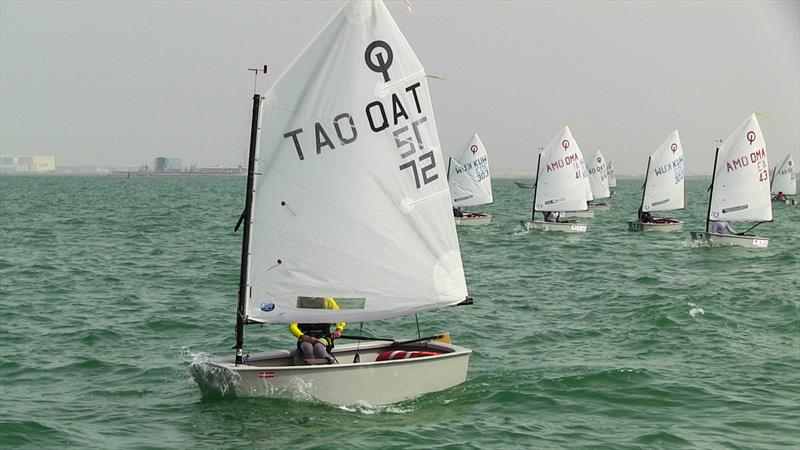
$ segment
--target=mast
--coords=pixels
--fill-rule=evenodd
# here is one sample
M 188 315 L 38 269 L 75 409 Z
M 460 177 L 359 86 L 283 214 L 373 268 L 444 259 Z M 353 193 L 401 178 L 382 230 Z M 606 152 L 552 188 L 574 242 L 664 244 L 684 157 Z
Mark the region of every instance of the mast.
M 775 176 L 779 168 L 779 166 L 773 167 L 773 170 L 772 175 L 770 179 L 770 196 L 772 192 L 773 183 L 774 183 Z M 781 168 L 782 166 L 782 165 L 780 166 Z
M 448 160 L 448 164 L 446 178 L 449 182 L 449 178 L 451 165 L 453 159 L 451 156 Z
M 713 166 L 711 185 L 709 190 L 710 190 L 708 209 L 706 217 L 706 224 L 705 231 L 708 232 L 709 228 L 709 218 L 710 214 L 713 195 L 714 183 L 717 163 L 719 148 L 717 146 L 715 153 L 714 168 Z
M 541 157 L 541 153 L 540 151 L 537 161 L 537 165 L 536 178 L 534 182 L 534 193 L 532 209 L 531 221 L 535 221 L 535 209 L 537 193 L 539 180 L 539 174 Z
M 241 256 L 240 278 L 235 331 L 236 335 L 235 354 L 235 363 L 238 365 L 242 363 L 242 355 L 246 300 L 248 292 L 248 271 L 251 229 L 251 221 L 253 198 L 256 153 L 258 140 L 260 107 L 262 96 L 254 93 L 248 166 L 245 208 L 243 215 L 243 223 L 244 227 L 243 234 Z
M 642 199 L 640 205 L 639 212 L 640 210 L 642 214 L 644 213 L 643 208 L 643 204 L 645 199 L 647 183 L 649 175 L 649 169 L 651 162 L 652 155 L 648 159 L 647 167 L 644 182 L 642 189 L 643 193 L 642 194 Z M 641 222 L 641 216 L 640 214 L 639 219 Z

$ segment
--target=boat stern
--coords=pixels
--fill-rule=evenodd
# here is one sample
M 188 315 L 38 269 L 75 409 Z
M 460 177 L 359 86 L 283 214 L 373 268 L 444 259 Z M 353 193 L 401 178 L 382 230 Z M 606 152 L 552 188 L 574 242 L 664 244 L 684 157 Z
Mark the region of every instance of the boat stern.
M 588 227 L 586 224 L 575 222 L 556 222 L 534 221 L 522 221 L 521 224 L 525 231 L 535 230 L 546 231 L 556 231 L 568 233 L 586 233 Z
M 759 249 L 768 248 L 769 238 L 757 236 L 745 235 L 735 235 L 721 234 L 706 232 L 697 232 L 693 231 L 691 234 L 692 241 L 702 245 L 715 247 L 718 246 L 736 246 L 748 248 L 757 248 Z
M 479 215 L 459 217 L 456 217 L 455 220 L 456 225 L 463 226 L 477 226 L 486 225 L 490 224 L 492 220 L 492 216 L 489 214 L 479 214 Z

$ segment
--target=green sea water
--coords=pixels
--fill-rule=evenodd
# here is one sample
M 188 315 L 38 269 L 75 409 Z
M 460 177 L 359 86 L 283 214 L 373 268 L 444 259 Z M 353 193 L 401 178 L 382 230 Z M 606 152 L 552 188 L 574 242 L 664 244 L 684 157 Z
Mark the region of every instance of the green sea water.
M 775 205 L 775 221 L 755 228 L 770 239 L 769 249 L 697 248 L 685 245 L 689 230 L 703 229 L 708 181 L 687 182 L 687 209 L 673 214 L 687 222 L 683 233 L 628 233 L 625 221 L 633 216 L 640 200 L 639 181 L 621 181 L 610 211 L 598 213 L 584 236 L 522 231 L 518 223 L 529 215 L 533 191 L 519 189 L 509 180 L 495 180 L 492 225 L 458 230 L 472 305 L 420 314 L 422 335 L 449 330 L 455 342 L 473 350 L 467 382 L 452 389 L 391 406 L 343 408 L 284 400 L 202 398 L 188 368 L 194 359 L 231 353 L 241 235 L 231 232 L 243 206 L 244 178 L 184 177 L 0 177 L 0 448 L 410 448 L 414 449 L 599 448 L 800 448 L 800 206 Z M 292 348 L 294 342 L 286 326 L 247 327 L 246 350 Z M 365 324 L 365 332 L 378 336 L 416 337 L 414 317 Z

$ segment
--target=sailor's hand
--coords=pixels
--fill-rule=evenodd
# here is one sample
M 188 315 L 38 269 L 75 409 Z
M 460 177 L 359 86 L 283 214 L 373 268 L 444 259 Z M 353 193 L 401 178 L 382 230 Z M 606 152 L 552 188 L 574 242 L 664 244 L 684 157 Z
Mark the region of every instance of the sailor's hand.
M 302 340 L 309 343 L 314 344 L 318 341 L 317 339 L 311 336 L 306 335 L 302 335 L 304 336 L 301 336 L 301 340 Z
M 342 332 L 341 330 L 337 328 L 332 332 L 331 336 L 333 339 L 337 339 L 341 336 Z

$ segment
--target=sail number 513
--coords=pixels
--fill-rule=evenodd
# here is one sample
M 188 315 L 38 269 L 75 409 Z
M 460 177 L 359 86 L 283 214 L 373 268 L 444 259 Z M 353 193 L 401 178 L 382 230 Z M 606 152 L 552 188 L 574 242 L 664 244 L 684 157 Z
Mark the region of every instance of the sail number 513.
M 437 167 L 433 151 L 424 152 L 425 147 L 422 141 L 419 126 L 427 121 L 426 116 L 422 116 L 418 119 L 411 122 L 411 127 L 406 125 L 397 129 L 393 132 L 397 148 L 402 152 L 400 156 L 405 160 L 399 167 L 400 171 L 410 169 L 413 175 L 417 189 L 437 179 L 439 174 L 430 172 Z M 420 153 L 418 157 L 416 153 Z

